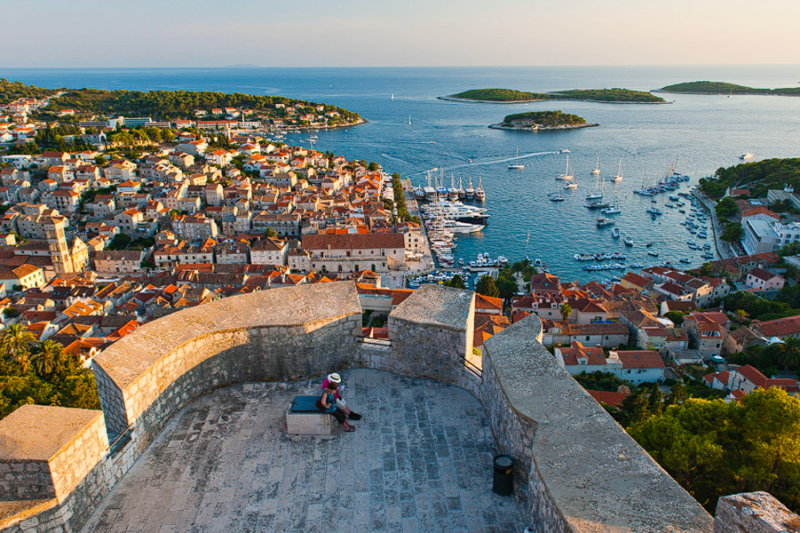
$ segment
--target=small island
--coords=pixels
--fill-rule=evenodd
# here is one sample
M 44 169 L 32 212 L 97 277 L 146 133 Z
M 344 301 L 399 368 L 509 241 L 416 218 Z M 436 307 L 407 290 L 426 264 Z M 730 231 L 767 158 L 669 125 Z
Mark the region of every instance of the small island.
M 662 88 L 658 91 L 672 93 L 714 95 L 761 95 L 784 96 L 800 96 L 800 87 L 794 88 L 780 88 L 772 89 L 756 88 L 725 82 L 701 81 L 695 81 L 670 85 Z
M 493 88 L 489 89 L 477 89 L 465 91 L 457 94 L 438 97 L 443 100 L 476 103 L 490 103 L 511 104 L 550 100 L 575 100 L 606 103 L 636 103 L 655 104 L 670 103 L 662 98 L 645 91 L 638 91 L 616 88 L 607 89 L 569 90 L 546 93 L 535 93 L 508 89 Z
M 585 119 L 577 115 L 565 113 L 559 110 L 557 111 L 542 111 L 522 113 L 509 115 L 504 118 L 501 123 L 488 126 L 493 129 L 500 129 L 516 131 L 538 132 L 549 131 L 560 131 L 599 126 L 595 123 L 587 123 Z

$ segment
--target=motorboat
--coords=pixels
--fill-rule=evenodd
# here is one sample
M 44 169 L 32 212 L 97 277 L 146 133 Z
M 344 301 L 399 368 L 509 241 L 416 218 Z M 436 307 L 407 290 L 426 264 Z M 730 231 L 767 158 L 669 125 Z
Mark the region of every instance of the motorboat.
M 623 241 L 626 246 L 631 247 L 634 245 L 632 238 L 628 237 L 626 237 Z
M 748 160 L 754 158 L 754 154 L 752 153 L 746 153 L 738 157 L 742 160 Z
M 475 191 L 475 195 L 476 199 L 480 201 L 484 201 L 485 199 L 485 192 L 482 186 L 482 178 L 479 178 L 479 183 L 478 187 Z
M 657 257 L 660 255 L 656 252 L 650 251 L 647 251 L 648 255 L 655 257 Z
M 578 185 L 576 184 L 578 183 L 573 181 L 564 185 L 564 189 L 568 190 L 572 190 L 577 189 Z
M 612 219 L 604 218 L 600 218 L 596 219 L 596 225 L 601 228 L 604 227 L 615 224 L 615 221 Z
M 619 228 L 614 228 L 612 231 L 612 237 L 615 238 L 620 238 L 620 233 Z

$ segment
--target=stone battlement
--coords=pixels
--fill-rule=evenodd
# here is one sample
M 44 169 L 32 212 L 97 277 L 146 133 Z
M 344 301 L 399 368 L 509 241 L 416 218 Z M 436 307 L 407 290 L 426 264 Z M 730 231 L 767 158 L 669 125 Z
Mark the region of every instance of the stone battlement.
M 475 306 L 472 292 L 430 285 L 421 287 L 388 316 L 390 346 L 375 347 L 361 341 L 361 308 L 354 283 L 339 282 L 265 291 L 225 299 L 170 315 L 146 325 L 100 354 L 94 364 L 103 412 L 27 406 L 0 422 L 0 444 L 4 452 L 11 437 L 9 452 L 0 454 L 0 473 L 13 470 L 21 475 L 0 480 L 0 527 L 1 532 L 78 532 L 102 499 L 163 430 L 173 415 L 204 394 L 236 383 L 297 380 L 347 368 L 370 368 L 450 383 L 469 391 L 482 403 L 500 450 L 516 459 L 515 480 L 517 498 L 529 523 L 538 531 L 601 532 L 605 531 L 672 532 L 728 532 L 732 517 L 716 524 L 701 506 L 661 469 L 557 363 L 541 344 L 541 322 L 533 315 L 492 337 L 484 345 L 483 372 L 469 367 L 465 358 L 471 354 Z M 64 423 L 47 446 L 32 429 L 62 414 Z M 86 457 L 66 477 L 59 473 L 71 455 L 84 449 Z M 37 465 L 28 474 L 20 464 Z M 107 426 L 109 438 L 98 437 Z

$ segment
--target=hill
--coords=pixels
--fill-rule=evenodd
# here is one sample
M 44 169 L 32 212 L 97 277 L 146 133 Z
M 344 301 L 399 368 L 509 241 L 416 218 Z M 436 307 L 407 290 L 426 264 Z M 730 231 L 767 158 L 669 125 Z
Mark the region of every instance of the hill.
M 724 82 L 702 81 L 696 81 L 670 85 L 662 88 L 661 91 L 673 93 L 706 94 L 717 94 L 728 95 L 732 94 L 743 95 L 753 95 L 800 96 L 800 87 L 794 88 L 780 88 L 772 89 L 754 88 L 746 86 Z
M 494 102 L 519 102 L 545 100 L 549 98 L 548 94 L 535 93 L 506 89 L 493 88 L 491 89 L 482 89 L 470 90 L 449 96 L 454 99 Z
M 148 116 L 157 121 L 194 118 L 196 110 L 204 110 L 208 112 L 215 108 L 223 109 L 227 107 L 267 112 L 277 117 L 283 117 L 285 110 L 275 106 L 283 103 L 283 107 L 314 108 L 322 105 L 322 113 L 337 112 L 341 123 L 352 123 L 361 119 L 358 114 L 336 106 L 277 96 L 263 96 L 238 93 L 226 93 L 206 91 L 131 91 L 125 90 L 71 89 L 48 90 L 2 79 L 0 83 L 0 105 L 21 97 L 45 97 L 64 92 L 59 98 L 52 99 L 47 107 L 40 110 L 43 117 L 65 109 L 73 109 L 76 114 L 76 121 L 80 116 L 107 115 Z
M 505 89 L 493 88 L 491 89 L 477 89 L 439 98 L 444 100 L 504 103 L 514 103 L 547 100 L 577 100 L 610 103 L 667 103 L 664 99 L 645 91 L 639 91 L 617 88 L 607 89 L 569 90 L 546 93 L 536 93 Z

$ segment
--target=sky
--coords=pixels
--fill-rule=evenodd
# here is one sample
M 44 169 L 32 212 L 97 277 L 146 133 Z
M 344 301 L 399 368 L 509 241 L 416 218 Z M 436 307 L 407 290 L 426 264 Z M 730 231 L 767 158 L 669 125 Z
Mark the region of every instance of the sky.
M 38 0 L 34 3 L 0 0 L 4 21 L 4 53 L 0 59 L 0 67 L 217 67 L 249 64 L 267 67 L 310 66 L 473 66 L 586 65 L 791 64 L 798 63 L 800 6 L 799 0 L 671 0 L 338 0 L 224 0 L 68 0 Z

